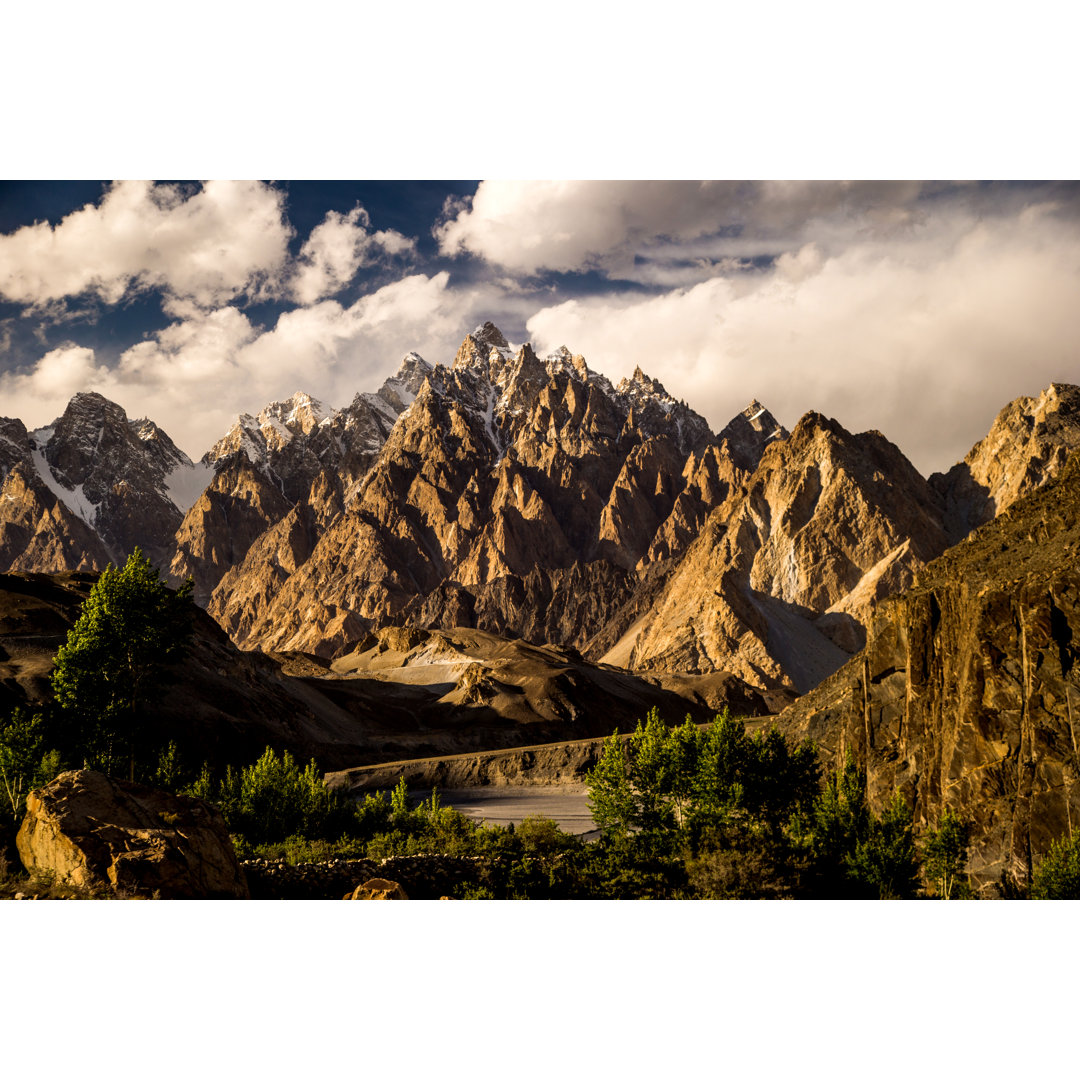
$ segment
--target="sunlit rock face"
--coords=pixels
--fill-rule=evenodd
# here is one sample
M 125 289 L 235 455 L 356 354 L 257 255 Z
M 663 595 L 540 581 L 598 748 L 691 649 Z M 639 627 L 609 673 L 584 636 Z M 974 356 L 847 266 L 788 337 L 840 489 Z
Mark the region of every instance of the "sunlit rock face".
M 897 789 L 915 810 L 916 825 L 935 827 L 944 810 L 953 810 L 972 825 L 969 868 L 982 895 L 999 895 L 1003 886 L 1024 887 L 1054 839 L 1071 834 L 1080 813 L 1080 778 L 1077 771 L 1080 626 L 1080 461 L 1074 456 L 1054 480 L 1022 498 L 922 570 L 917 586 L 880 604 L 864 650 L 780 716 L 781 728 L 795 737 L 813 737 L 828 765 L 841 764 L 849 751 L 867 771 L 870 802 L 879 810 Z

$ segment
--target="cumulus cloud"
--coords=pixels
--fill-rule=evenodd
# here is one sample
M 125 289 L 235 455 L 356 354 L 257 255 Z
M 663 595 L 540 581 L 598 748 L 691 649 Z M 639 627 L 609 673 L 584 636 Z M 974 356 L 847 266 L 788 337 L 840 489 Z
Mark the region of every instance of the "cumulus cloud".
M 828 256 L 818 245 L 806 245 L 778 259 L 771 270 L 751 275 L 719 275 L 696 285 L 645 298 L 635 295 L 567 301 L 539 310 L 526 324 L 537 345 L 548 350 L 564 343 L 612 377 L 630 374 L 637 363 L 704 414 L 717 429 L 756 395 L 790 428 L 810 408 L 835 417 L 851 430 L 881 429 L 924 472 L 948 468 L 985 434 L 997 411 L 1015 396 L 1036 394 L 1051 381 L 1080 382 L 1080 309 L 1075 301 L 1080 285 L 1080 227 L 1043 204 L 1011 218 L 983 219 L 971 214 L 941 215 L 904 240 L 868 237 Z
M 370 216 L 358 205 L 346 215 L 330 210 L 322 223 L 315 227 L 301 249 L 291 286 L 292 294 L 300 304 L 310 304 L 338 292 L 350 282 L 361 267 L 375 263 L 381 258 L 409 253 L 415 249 L 415 241 L 394 230 L 370 231 Z
M 100 202 L 69 214 L 56 227 L 42 221 L 0 237 L 0 297 L 39 308 L 67 297 L 90 295 L 107 304 L 116 304 L 135 291 L 158 287 L 171 299 L 204 307 L 217 306 L 242 294 L 255 295 L 273 288 L 287 258 L 291 229 L 285 218 L 283 196 L 276 188 L 257 182 L 212 181 L 193 191 L 172 185 L 127 180 L 109 186 Z
M 347 404 L 358 391 L 373 391 L 396 369 L 406 351 L 417 350 L 432 362 L 449 362 L 457 345 L 487 306 L 484 291 L 451 289 L 447 272 L 432 276 L 412 275 L 384 287 L 346 307 L 332 300 L 282 313 L 271 330 L 262 331 L 234 306 L 209 311 L 195 310 L 122 353 L 115 365 L 101 364 L 92 349 L 70 346 L 47 353 L 28 370 L 0 375 L 0 390 L 8 410 L 32 426 L 44 425 L 60 414 L 75 391 L 94 389 L 121 404 L 131 416 L 150 415 L 192 456 L 198 457 L 224 433 L 238 412 L 257 412 L 265 403 L 304 390 L 335 408 Z
M 16 413 L 31 427 L 46 424 L 58 414 L 53 403 L 59 401 L 65 403 L 77 392 L 96 389 L 109 382 L 109 373 L 106 367 L 97 365 L 93 349 L 70 344 L 52 350 L 42 356 L 31 371 L 11 372 L 0 375 L 0 394 L 18 403 L 22 411 Z
M 627 279 L 653 280 L 657 273 L 649 264 L 679 259 L 686 278 L 685 259 L 701 259 L 696 280 L 710 276 L 711 260 L 783 251 L 804 237 L 810 224 L 821 219 L 849 234 L 853 229 L 895 235 L 913 227 L 921 218 L 916 202 L 929 186 L 916 182 L 868 182 L 552 181 L 483 181 L 472 199 L 449 203 L 435 232 L 444 255 L 467 252 L 519 273 L 534 274 L 544 270 L 567 272 L 593 269 Z

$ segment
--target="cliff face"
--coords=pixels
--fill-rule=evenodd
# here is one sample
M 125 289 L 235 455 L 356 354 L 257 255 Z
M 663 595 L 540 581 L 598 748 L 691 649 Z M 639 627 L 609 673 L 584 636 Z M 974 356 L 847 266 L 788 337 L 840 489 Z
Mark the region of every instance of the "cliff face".
M 840 762 L 849 750 L 867 769 L 871 802 L 879 807 L 898 789 L 915 808 L 916 823 L 934 826 L 944 809 L 954 809 L 973 824 L 970 869 L 984 894 L 993 896 L 1002 877 L 1024 885 L 1052 840 L 1080 825 L 1080 774 L 1077 751 L 1080 734 L 1080 637 L 1080 458 L 1074 456 L 1057 478 L 1013 505 L 922 571 L 917 587 L 883 602 L 863 652 L 780 715 L 780 726 L 794 737 L 813 737 L 829 761 Z
M 753 473 L 710 514 L 667 583 L 619 649 L 628 654 L 630 667 L 690 671 L 729 669 L 761 688 L 805 691 L 838 667 L 862 642 L 862 627 L 880 596 L 911 583 L 919 566 L 946 548 L 938 497 L 895 446 L 875 431 L 854 436 L 834 421 L 812 412 L 803 417 L 789 438 L 769 446 Z

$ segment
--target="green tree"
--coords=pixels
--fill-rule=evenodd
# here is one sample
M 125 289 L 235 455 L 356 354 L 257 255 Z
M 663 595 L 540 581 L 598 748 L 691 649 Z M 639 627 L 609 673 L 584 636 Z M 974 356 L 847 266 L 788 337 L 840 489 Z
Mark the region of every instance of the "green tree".
M 45 723 L 41 713 L 29 713 L 17 707 L 8 719 L 0 725 L 0 784 L 5 802 L 10 807 L 13 818 L 17 823 L 24 811 L 27 793 L 50 782 L 62 769 L 59 752 L 45 749 Z
M 842 770 L 836 770 L 829 775 L 813 810 L 813 838 L 820 876 L 827 892 L 845 892 L 848 876 L 846 863 L 857 847 L 869 835 L 870 813 L 866 801 L 865 778 L 849 752 Z
M 868 834 L 857 842 L 854 852 L 848 856 L 846 862 L 849 876 L 866 887 L 868 891 L 875 891 L 879 899 L 911 899 L 917 895 L 919 861 L 913 833 L 912 811 L 897 791 L 880 817 L 870 816 Z
M 129 765 L 129 778 L 134 779 L 136 757 L 147 744 L 158 742 L 147 714 L 162 685 L 165 666 L 183 652 L 191 636 L 192 609 L 190 580 L 177 591 L 170 590 L 138 548 L 120 569 L 109 567 L 101 575 L 83 605 L 81 613 L 57 655 L 51 681 L 73 755 L 77 748 L 85 759 L 107 771 L 115 771 L 126 757 Z
M 605 742 L 598 764 L 587 774 L 588 801 L 594 822 L 605 834 L 626 835 L 636 824 L 636 804 L 629 776 L 629 770 L 623 738 L 616 731 Z
M 1039 864 L 1033 876 L 1031 888 L 1032 899 L 1049 900 L 1080 900 L 1080 835 L 1072 838 L 1061 837 L 1053 843 Z
M 832 897 L 893 899 L 914 897 L 919 868 L 918 853 L 914 842 L 911 810 L 897 792 L 879 818 L 871 812 L 866 799 L 866 777 L 848 752 L 844 768 L 831 773 L 814 807 L 812 822 L 812 837 L 818 881 L 816 892 Z
M 950 899 L 965 892 L 966 883 L 962 879 L 968 858 L 969 827 L 955 812 L 947 810 L 939 820 L 937 828 L 928 832 L 923 843 L 923 855 L 927 878 L 932 883 L 937 894 L 942 899 Z
M 819 784 L 816 750 L 809 741 L 792 750 L 777 728 L 748 737 L 743 723 L 724 712 L 704 732 L 688 719 L 680 726 L 668 729 L 654 708 L 626 740 L 614 735 L 606 741 L 600 761 L 587 777 L 593 819 L 605 833 L 624 835 L 631 831 L 672 832 L 687 826 L 694 835 L 724 824 L 733 815 L 752 818 L 774 832 L 783 828 L 796 808 L 810 809 Z
M 391 794 L 391 800 L 390 804 L 392 813 L 396 815 L 407 815 L 410 809 L 409 805 L 408 790 L 404 775 L 401 776 L 397 784 Z

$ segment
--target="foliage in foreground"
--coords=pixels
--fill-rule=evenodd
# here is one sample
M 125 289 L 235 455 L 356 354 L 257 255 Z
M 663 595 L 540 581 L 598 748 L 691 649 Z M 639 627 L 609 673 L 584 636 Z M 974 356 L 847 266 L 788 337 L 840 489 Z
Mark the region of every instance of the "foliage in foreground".
M 1062 837 L 1054 842 L 1036 869 L 1032 880 L 1031 895 L 1033 899 L 1052 900 L 1080 900 L 1080 835 L 1072 838 Z
M 560 899 L 693 898 L 903 898 L 917 896 L 920 865 L 909 808 L 898 795 L 878 816 L 867 805 L 865 778 L 851 759 L 821 785 L 816 751 L 808 742 L 792 750 L 776 730 L 749 735 L 743 723 L 724 714 L 705 730 L 689 723 L 669 729 L 652 713 L 628 739 L 613 735 L 588 779 L 591 804 L 602 835 L 593 843 L 562 832 L 555 823 L 538 817 L 507 828 L 484 826 L 441 804 L 437 791 L 415 803 L 402 780 L 393 792 L 374 793 L 358 801 L 326 787 L 314 760 L 302 768 L 289 754 L 267 749 L 257 762 L 214 778 L 207 765 L 197 777 L 171 788 L 219 805 L 242 856 L 281 858 L 294 862 L 433 854 L 474 858 L 476 876 L 458 891 L 463 897 Z M 947 815 L 927 839 L 927 864 L 939 895 L 962 895 L 958 884 L 967 850 L 960 822 Z M 161 784 L 177 772 L 174 746 L 160 756 L 156 775 Z
M 10 813 L 12 822 L 17 826 L 25 812 L 26 796 L 29 792 L 47 784 L 63 770 L 60 754 L 54 749 L 45 749 L 46 724 L 41 712 L 31 713 L 17 707 L 6 721 L 0 721 L 0 785 L 3 791 L 3 812 Z
M 129 779 L 135 779 L 137 761 L 157 754 L 164 739 L 155 728 L 151 706 L 162 687 L 166 665 L 181 654 L 192 635 L 191 581 L 173 592 L 139 549 L 134 550 L 122 568 L 107 567 L 95 583 L 56 658 L 50 679 L 56 705 L 52 738 L 64 753 L 106 773 L 126 772 Z

